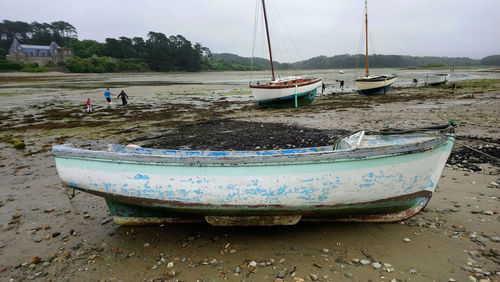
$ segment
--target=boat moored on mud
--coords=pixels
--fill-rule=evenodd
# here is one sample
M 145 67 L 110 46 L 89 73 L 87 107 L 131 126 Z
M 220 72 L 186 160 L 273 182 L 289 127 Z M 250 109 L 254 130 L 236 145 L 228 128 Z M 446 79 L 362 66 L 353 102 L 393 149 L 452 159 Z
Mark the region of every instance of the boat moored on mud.
M 153 149 L 109 144 L 107 152 L 76 148 L 68 144 L 54 146 L 52 150 L 58 174 L 65 185 L 85 192 L 104 197 L 115 222 L 119 224 L 127 225 L 206 221 L 213 225 L 292 225 L 302 220 L 323 221 L 392 222 L 409 218 L 422 210 L 431 198 L 453 145 L 454 134 L 444 129 L 423 132 L 390 134 L 369 134 L 361 131 L 338 140 L 331 146 L 292 149 L 253 151 L 202 151 Z
M 438 74 L 433 74 L 427 75 L 425 81 L 425 85 L 432 86 L 438 86 L 446 84 L 449 78 L 449 74 L 447 73 L 436 73 Z

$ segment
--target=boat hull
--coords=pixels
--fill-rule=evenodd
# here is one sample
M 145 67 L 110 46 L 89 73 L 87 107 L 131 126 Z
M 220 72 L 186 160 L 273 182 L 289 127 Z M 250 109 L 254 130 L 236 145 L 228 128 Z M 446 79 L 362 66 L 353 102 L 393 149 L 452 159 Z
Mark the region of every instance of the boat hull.
M 128 152 L 117 146 L 113 152 L 101 153 L 58 146 L 53 148 L 58 172 L 63 182 L 73 188 L 104 197 L 116 222 L 121 224 L 173 222 L 199 220 L 205 217 L 247 219 L 251 217 L 274 220 L 278 218 L 294 216 L 300 220 L 323 220 L 388 222 L 401 220 L 412 216 L 422 209 L 430 199 L 452 147 L 452 140 L 438 138 L 412 145 L 397 144 L 383 150 L 375 149 L 358 150 L 354 153 L 343 150 L 332 151 L 317 148 L 275 151 L 223 153 L 207 152 L 205 157 L 192 152 L 182 156 L 178 155 L 181 151 L 151 150 L 143 152 L 135 151 Z M 294 222 L 289 217 L 284 222 Z
M 431 86 L 437 86 L 444 85 L 447 83 L 449 75 L 447 74 L 435 74 L 431 75 L 428 75 L 426 78 L 426 85 Z
M 358 93 L 364 95 L 370 95 L 387 94 L 390 90 L 391 86 L 396 80 L 398 76 L 392 75 L 394 76 L 377 76 L 365 78 L 357 79 L 355 81 L 355 88 Z
M 297 107 L 310 104 L 316 98 L 317 90 L 322 84 L 322 79 L 314 79 L 309 82 L 297 85 L 280 86 L 278 85 L 252 85 L 251 87 L 253 95 L 257 104 L 262 107 L 267 108 Z

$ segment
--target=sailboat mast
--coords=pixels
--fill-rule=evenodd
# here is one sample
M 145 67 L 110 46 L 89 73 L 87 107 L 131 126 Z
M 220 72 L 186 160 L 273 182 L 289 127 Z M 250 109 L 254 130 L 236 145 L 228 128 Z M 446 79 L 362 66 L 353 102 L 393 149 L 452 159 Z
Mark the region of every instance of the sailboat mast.
M 271 47 L 270 38 L 268 27 L 267 17 L 266 12 L 265 4 L 265 0 L 262 0 L 263 9 L 265 24 L 266 31 L 268 44 L 269 54 L 270 58 L 270 62 L 272 74 L 272 81 L 276 80 L 275 79 L 274 69 L 273 64 Z
M 365 38 L 365 44 L 366 44 L 365 48 L 366 56 L 365 54 L 366 62 L 366 77 L 370 76 L 369 75 L 368 58 L 368 26 L 367 9 L 367 0 L 365 0 Z

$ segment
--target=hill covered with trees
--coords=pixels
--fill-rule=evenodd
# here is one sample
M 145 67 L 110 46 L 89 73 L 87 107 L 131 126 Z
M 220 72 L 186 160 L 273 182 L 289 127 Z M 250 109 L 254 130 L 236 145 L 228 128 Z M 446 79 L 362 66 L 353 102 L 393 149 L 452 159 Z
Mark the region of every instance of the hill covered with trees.
M 235 70 L 240 71 L 269 69 L 269 60 L 264 58 L 250 58 L 228 53 L 214 54 L 206 47 L 198 43 L 193 43 L 181 35 L 167 36 L 163 33 L 150 31 L 146 38 L 138 37 L 132 37 L 106 38 L 104 44 L 93 40 L 78 40 L 76 28 L 69 23 L 62 21 L 46 23 L 14 21 L 4 20 L 0 24 L 0 70 L 16 70 L 41 71 L 30 64 L 29 66 L 19 63 L 13 63 L 5 61 L 10 45 L 16 36 L 22 44 L 47 45 L 54 41 L 63 47 L 72 48 L 75 56 L 67 61 L 64 66 L 71 72 L 110 72 L 133 71 L 158 71 L 162 72 L 175 71 L 214 71 Z M 376 55 L 369 55 L 369 63 L 371 67 L 409 68 L 413 67 L 432 66 L 460 67 L 469 66 L 500 66 L 500 55 L 489 56 L 479 60 L 463 57 L 424 57 L 400 55 Z M 365 56 L 360 54 L 354 55 L 344 54 L 330 57 L 320 56 L 306 60 L 292 63 L 284 63 L 274 62 L 277 70 L 296 69 L 330 69 L 361 68 L 365 66 Z

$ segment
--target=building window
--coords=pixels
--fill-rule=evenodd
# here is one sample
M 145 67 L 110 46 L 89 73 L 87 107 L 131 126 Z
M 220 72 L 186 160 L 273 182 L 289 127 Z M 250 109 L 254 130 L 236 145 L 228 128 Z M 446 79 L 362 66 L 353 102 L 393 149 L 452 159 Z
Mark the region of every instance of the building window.
M 29 53 L 32 55 L 30 56 L 33 56 L 33 52 Z

